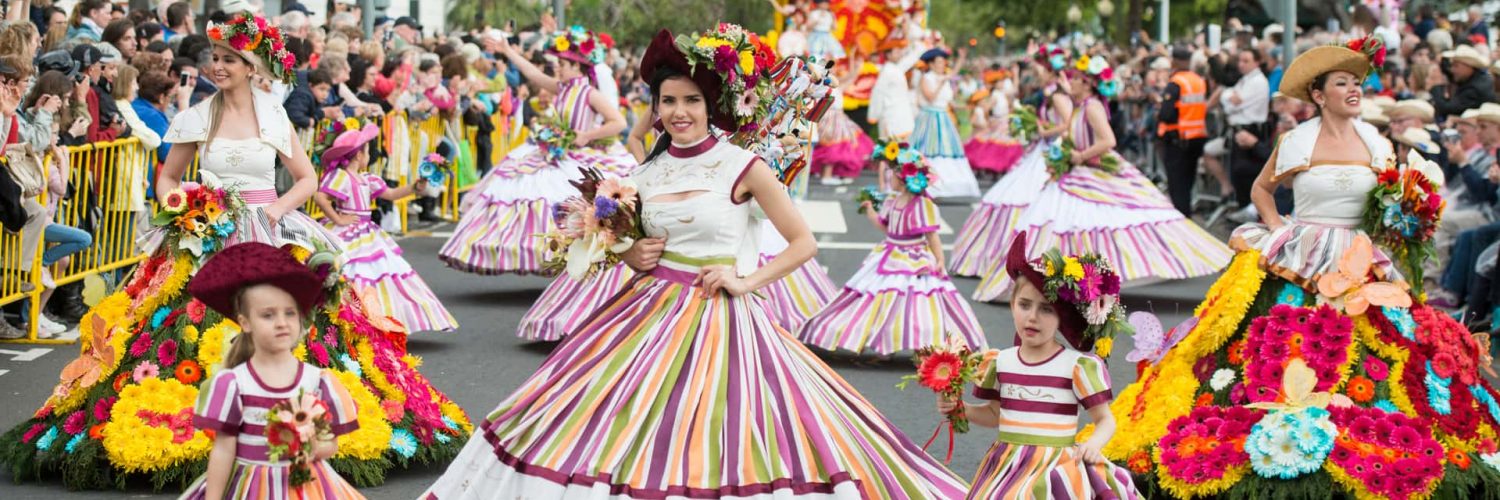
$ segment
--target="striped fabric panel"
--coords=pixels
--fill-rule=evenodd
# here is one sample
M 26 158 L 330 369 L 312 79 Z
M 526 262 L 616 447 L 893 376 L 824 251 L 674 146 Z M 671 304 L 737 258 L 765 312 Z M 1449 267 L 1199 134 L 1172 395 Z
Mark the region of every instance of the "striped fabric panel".
M 1005 239 L 1005 245 L 1019 231 L 1027 231 L 1030 239 L 1030 255 L 1040 255 L 1044 250 L 1056 247 L 1066 254 L 1097 253 L 1112 263 L 1124 281 L 1151 277 L 1171 279 L 1180 279 L 1211 274 L 1223 268 L 1233 253 L 1216 238 L 1189 220 L 1182 218 L 1115 229 L 1102 229 L 1059 234 L 1041 226 L 1017 227 Z M 986 302 L 1000 300 L 1009 290 L 1012 281 L 1003 270 L 1003 262 L 997 260 L 996 271 L 984 276 L 974 295 L 974 299 Z
M 1136 168 L 1116 155 L 1120 165 L 1117 172 L 1112 173 L 1096 168 L 1077 168 L 1059 180 L 1060 187 L 1075 197 L 1095 203 L 1130 208 L 1170 209 L 1173 207 L 1169 198 Z
M 246 463 L 236 461 L 226 486 L 224 498 L 231 499 L 298 500 L 356 500 L 366 498 L 350 484 L 336 473 L 326 461 L 315 463 L 312 468 L 312 481 L 296 488 L 290 486 L 288 467 Z M 181 496 L 179 500 L 203 500 L 207 499 L 206 476 L 199 479 Z
M 783 278 L 765 286 L 758 291 L 766 297 L 762 305 L 782 328 L 790 332 L 799 332 L 808 319 L 825 308 L 834 297 L 838 289 L 822 266 L 815 259 L 811 259 Z M 775 255 L 763 255 L 760 259 L 761 266 L 765 266 L 773 259 Z
M 368 198 L 368 193 L 364 191 L 362 183 L 355 182 L 356 178 L 344 169 L 331 169 L 324 172 L 318 191 L 332 197 L 336 204 L 342 206 L 357 202 L 358 198 Z M 369 205 L 367 200 L 364 205 Z
M 942 222 L 936 203 L 929 197 L 924 195 L 912 198 L 904 205 L 897 207 L 898 200 L 894 199 L 884 204 L 881 208 L 881 219 L 887 224 L 886 231 L 888 236 L 899 238 L 915 238 L 939 230 Z
M 800 336 L 804 343 L 829 350 L 840 349 L 857 353 L 874 352 L 883 355 L 941 344 L 950 333 L 973 348 L 983 348 L 987 346 L 982 329 L 968 304 L 951 285 L 947 289 L 919 292 L 890 289 L 871 294 L 846 288 L 818 314 L 808 320 Z
M 1128 471 L 1109 463 L 1090 465 L 1075 457 L 1071 448 L 1020 445 L 997 441 L 981 463 L 973 479 L 973 485 L 966 498 L 971 500 L 1030 499 L 1133 499 L 1140 498 Z
M 551 256 L 541 236 L 552 229 L 552 203 L 544 199 L 512 203 L 503 202 L 485 203 L 465 213 L 452 236 L 441 249 L 439 256 L 449 267 L 467 272 L 489 275 L 509 273 L 522 274 L 544 274 L 541 264 Z
M 928 158 L 964 158 L 963 142 L 953 118 L 946 110 L 933 107 L 922 107 L 917 117 L 915 128 L 910 139 L 910 144 Z
M 1321 275 L 1335 270 L 1345 252 L 1361 232 L 1356 228 L 1300 222 L 1292 222 L 1273 232 L 1267 231 L 1263 224 L 1248 224 L 1235 229 L 1231 241 L 1242 241 L 1250 247 L 1260 251 L 1263 259 L 1271 265 L 1291 271 L 1311 282 L 1317 280 Z M 1391 281 L 1401 280 L 1402 275 L 1382 248 L 1375 247 L 1371 266 L 1382 276 Z
M 588 82 L 589 78 L 585 76 L 571 79 L 563 83 L 553 102 L 553 109 L 557 112 L 566 113 L 570 128 L 576 132 L 584 132 L 598 127 L 597 114 L 590 105 L 588 98 L 593 88 Z
M 238 446 L 236 452 L 236 459 L 263 462 L 267 460 L 267 439 L 264 434 L 270 408 L 283 401 L 305 394 L 318 395 L 328 407 L 329 417 L 335 435 L 347 433 L 357 428 L 355 407 L 352 398 L 343 387 L 312 365 L 302 364 L 293 383 L 286 388 L 269 388 L 257 377 L 251 364 L 245 363 L 215 375 L 200 396 L 194 412 L 194 424 L 199 427 L 237 433 Z
M 560 274 L 542 293 L 523 317 L 517 331 L 517 336 L 528 340 L 547 341 L 559 340 L 577 329 L 599 308 L 623 289 L 636 273 L 623 263 L 602 272 L 591 275 L 582 280 L 575 280 L 567 273 Z
M 369 221 L 363 221 L 337 228 L 336 234 L 344 243 L 348 250 L 341 271 L 345 278 L 358 288 L 369 287 L 373 289 L 386 314 L 397 319 L 411 331 L 443 331 L 455 329 L 458 324 L 431 289 L 402 256 L 402 249 L 383 229 Z
M 1007 251 L 1010 239 L 1016 234 L 1015 227 L 1025 209 L 1025 206 L 1002 206 L 985 203 L 973 211 L 959 232 L 952 252 L 949 257 L 949 273 L 955 276 L 986 277 L 995 272 L 1003 273 L 1003 261 Z
M 692 287 L 644 276 L 599 311 L 577 332 L 563 341 L 529 380 L 490 415 L 475 438 L 491 440 L 495 460 L 525 476 L 545 478 L 558 484 L 607 483 L 609 491 L 629 498 L 660 498 L 670 492 L 695 499 L 726 495 L 831 491 L 832 484 L 853 478 L 866 498 L 957 498 L 966 487 L 886 420 L 849 385 L 786 332 L 775 326 L 756 300 L 723 296 L 703 297 Z M 485 464 L 454 464 L 447 475 L 464 474 Z M 459 483 L 461 478 L 444 476 L 439 485 Z

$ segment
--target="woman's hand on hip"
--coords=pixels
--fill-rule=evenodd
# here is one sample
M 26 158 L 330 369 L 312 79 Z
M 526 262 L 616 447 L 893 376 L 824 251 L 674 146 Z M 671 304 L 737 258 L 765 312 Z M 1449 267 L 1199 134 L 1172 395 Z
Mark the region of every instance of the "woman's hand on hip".
M 621 259 L 630 267 L 637 272 L 648 272 L 655 268 L 664 250 L 665 240 L 661 238 L 644 238 L 637 241 L 625 252 L 621 255 Z

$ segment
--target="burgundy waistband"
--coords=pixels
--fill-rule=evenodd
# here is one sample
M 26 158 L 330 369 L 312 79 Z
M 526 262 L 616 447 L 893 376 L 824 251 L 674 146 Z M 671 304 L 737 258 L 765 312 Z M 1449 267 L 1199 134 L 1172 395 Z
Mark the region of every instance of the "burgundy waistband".
M 649 273 L 652 277 L 681 284 L 687 286 L 692 286 L 698 275 L 697 273 L 688 271 L 673 269 L 658 265 Z

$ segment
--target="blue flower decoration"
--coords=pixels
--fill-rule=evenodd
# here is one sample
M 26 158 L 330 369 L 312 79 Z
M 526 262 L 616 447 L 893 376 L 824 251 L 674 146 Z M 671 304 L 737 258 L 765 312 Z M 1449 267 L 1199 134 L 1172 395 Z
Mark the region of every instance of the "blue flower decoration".
M 1301 287 L 1291 283 L 1286 283 L 1280 292 L 1277 296 L 1277 304 L 1282 304 L 1300 307 L 1304 305 L 1306 300 L 1305 292 Z
M 79 445 L 83 442 L 86 437 L 86 433 L 81 433 L 76 435 L 65 444 L 65 451 L 70 454 L 74 452 Z
M 1400 413 L 1399 409 L 1394 405 L 1391 401 L 1382 399 L 1374 403 L 1372 406 L 1388 413 Z
M 53 426 L 35 442 L 38 450 L 43 451 L 49 451 L 60 434 L 58 427 Z
M 1245 450 L 1250 457 L 1252 467 L 1258 475 L 1268 478 L 1291 479 L 1320 469 L 1333 447 L 1334 439 L 1338 432 L 1336 427 L 1330 420 L 1327 410 L 1315 407 L 1296 410 L 1279 410 L 1264 416 L 1253 428 L 1245 443 Z
M 907 190 L 914 194 L 920 194 L 925 191 L 929 183 L 926 174 L 921 172 L 906 178 L 905 183 Z
M 898 156 L 898 163 L 920 163 L 922 160 L 921 154 L 914 149 L 906 148 L 908 149 L 902 149 Z
M 1385 316 L 1402 335 L 1405 338 L 1412 341 L 1416 340 L 1414 334 L 1416 324 L 1408 309 L 1404 308 L 1390 307 L 1383 307 L 1382 309 Z
M 1384 224 L 1400 233 L 1403 237 L 1410 238 L 1414 236 L 1420 225 L 1419 220 L 1414 216 L 1403 211 L 1399 205 L 1391 205 L 1386 207 L 1382 215 L 1382 219 Z
M 1441 415 L 1451 415 L 1451 391 L 1450 386 L 1451 378 L 1444 378 L 1437 375 L 1432 367 L 1430 360 L 1426 364 L 1426 374 L 1424 378 L 1424 383 L 1428 391 L 1428 402 L 1435 412 Z
M 418 176 L 426 180 L 430 183 L 436 185 L 440 185 L 444 184 L 447 178 L 446 172 L 431 162 L 423 162 L 419 167 Z
M 414 456 L 417 451 L 418 442 L 416 438 L 410 431 L 403 429 L 397 429 L 393 431 L 389 447 L 404 458 L 410 458 Z
M 224 236 L 230 235 L 236 231 L 237 227 L 232 220 L 227 219 L 215 226 L 215 230 L 219 235 Z
M 344 369 L 352 373 L 358 377 L 363 377 L 362 368 L 357 361 L 355 361 L 349 354 L 345 353 L 339 356 L 339 360 Z
M 1118 94 L 1119 88 L 1118 82 L 1114 80 L 1109 80 L 1099 84 L 1097 89 L 1100 95 L 1106 98 L 1112 98 Z
M 458 424 L 448 416 L 443 416 L 441 420 L 448 429 L 454 430 L 458 430 L 459 428 Z
M 1492 396 L 1479 385 L 1472 385 L 1468 387 L 1470 392 L 1474 397 L 1478 401 L 1485 405 L 1493 418 L 1500 419 L 1500 406 Z
M 1061 54 L 1054 54 L 1049 59 L 1049 63 L 1054 70 L 1060 70 L 1066 67 L 1067 62 L 1065 57 Z
M 446 443 L 451 442 L 453 438 L 447 434 L 442 432 L 436 432 L 435 435 L 435 440 L 440 443 Z
M 1063 156 L 1063 152 L 1061 148 L 1058 144 L 1052 144 L 1047 148 L 1046 154 L 1047 160 L 1055 162 L 1061 160 Z
M 206 238 L 201 241 L 202 252 L 206 254 L 215 251 L 216 241 L 213 239 Z
M 1017 116 L 1013 116 L 1010 120 L 1010 128 L 1014 130 L 1022 128 L 1022 122 L 1021 118 Z
M 151 328 L 154 330 L 159 329 L 171 313 L 171 309 L 165 306 L 161 306 L 153 315 L 151 321 Z

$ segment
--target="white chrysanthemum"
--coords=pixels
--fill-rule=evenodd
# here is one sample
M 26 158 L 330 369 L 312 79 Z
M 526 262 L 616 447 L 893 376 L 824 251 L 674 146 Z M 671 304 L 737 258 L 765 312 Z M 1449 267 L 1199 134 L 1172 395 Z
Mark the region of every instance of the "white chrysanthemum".
M 1235 381 L 1236 377 L 1234 370 L 1227 368 L 1221 368 L 1215 372 L 1211 378 L 1210 383 L 1211 388 L 1215 391 L 1220 391 L 1228 387 Z

